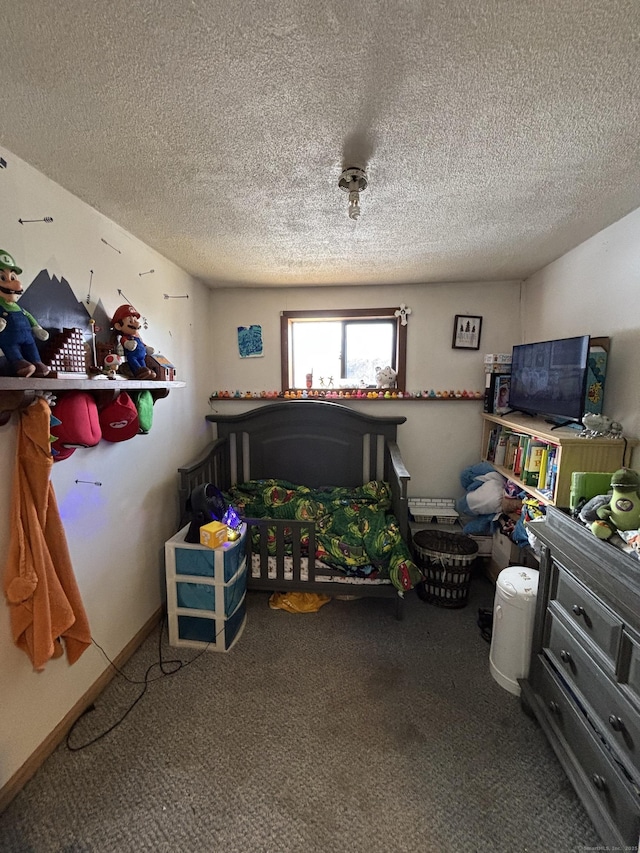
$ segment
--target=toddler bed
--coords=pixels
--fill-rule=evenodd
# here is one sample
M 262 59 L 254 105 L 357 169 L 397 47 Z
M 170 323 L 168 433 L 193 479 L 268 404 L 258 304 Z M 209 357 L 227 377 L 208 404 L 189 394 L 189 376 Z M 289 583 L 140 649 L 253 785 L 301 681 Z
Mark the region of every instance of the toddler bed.
M 363 595 L 393 598 L 398 619 L 402 616 L 403 594 L 422 578 L 408 550 L 408 511 L 407 488 L 410 477 L 397 446 L 397 426 L 407 421 L 405 417 L 367 415 L 332 401 L 301 399 L 262 405 L 237 415 L 209 414 L 207 420 L 217 425 L 217 438 L 195 461 L 179 469 L 179 497 L 182 516 L 181 527 L 189 522 L 188 497 L 196 487 L 210 482 L 227 495 L 244 516 L 249 528 L 247 540 L 249 567 L 247 586 L 251 589 L 279 591 L 293 590 L 322 592 L 328 595 Z M 341 517 L 327 521 L 327 502 Z M 337 554 L 342 549 L 346 555 L 344 565 L 338 565 Z M 358 557 L 359 544 L 367 551 L 367 560 Z M 332 548 L 327 537 L 331 532 L 339 538 Z M 353 537 L 360 533 L 365 541 L 358 543 Z M 380 529 L 380 517 L 385 519 L 386 529 Z M 372 539 L 381 547 L 370 549 Z

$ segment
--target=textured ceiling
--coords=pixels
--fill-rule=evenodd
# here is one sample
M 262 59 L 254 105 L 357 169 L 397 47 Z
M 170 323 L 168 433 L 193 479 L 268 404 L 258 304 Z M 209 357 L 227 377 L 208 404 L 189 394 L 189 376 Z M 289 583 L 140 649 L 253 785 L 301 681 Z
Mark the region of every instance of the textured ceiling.
M 3 35 L 0 143 L 212 287 L 236 284 L 259 286 L 433 282 L 522 279 L 640 205 L 640 5 L 637 0 L 365 0 L 234 0 L 108 0 L 0 0 Z M 365 167 L 369 178 L 357 223 L 347 217 L 347 196 L 337 185 L 343 167 Z

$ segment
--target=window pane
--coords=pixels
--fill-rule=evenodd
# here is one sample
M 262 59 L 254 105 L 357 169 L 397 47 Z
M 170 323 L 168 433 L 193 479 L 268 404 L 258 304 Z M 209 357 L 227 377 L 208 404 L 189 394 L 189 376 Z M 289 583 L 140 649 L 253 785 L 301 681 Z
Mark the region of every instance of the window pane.
M 376 386 L 375 372 L 377 367 L 394 366 L 394 324 L 390 322 L 347 322 L 345 326 L 346 355 L 345 362 L 345 378 L 355 387 L 366 385 Z
M 363 383 L 375 387 L 375 368 L 389 365 L 397 371 L 397 387 L 404 390 L 406 377 L 406 326 L 401 325 L 398 310 L 392 307 L 370 308 L 281 311 L 280 317 L 281 347 L 281 386 L 283 391 L 293 388 L 305 389 L 309 373 L 313 376 L 312 387 L 318 390 L 334 388 L 360 387 Z
M 331 379 L 335 387 L 339 386 L 342 322 L 333 322 L 322 321 L 318 322 L 292 322 L 292 342 L 293 352 L 292 359 L 294 387 L 304 389 L 306 385 L 306 374 L 313 373 L 313 388 L 329 387 Z

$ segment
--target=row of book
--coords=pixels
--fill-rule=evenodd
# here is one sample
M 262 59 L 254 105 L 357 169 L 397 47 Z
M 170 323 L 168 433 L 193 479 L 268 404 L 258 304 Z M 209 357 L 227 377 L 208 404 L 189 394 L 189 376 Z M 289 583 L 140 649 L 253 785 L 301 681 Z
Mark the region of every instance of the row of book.
M 525 485 L 535 487 L 546 496 L 552 497 L 554 491 L 557 472 L 559 447 L 529 435 L 512 431 L 506 428 L 497 426 L 491 430 L 486 450 L 486 459 L 497 467 L 505 469 L 521 480 Z

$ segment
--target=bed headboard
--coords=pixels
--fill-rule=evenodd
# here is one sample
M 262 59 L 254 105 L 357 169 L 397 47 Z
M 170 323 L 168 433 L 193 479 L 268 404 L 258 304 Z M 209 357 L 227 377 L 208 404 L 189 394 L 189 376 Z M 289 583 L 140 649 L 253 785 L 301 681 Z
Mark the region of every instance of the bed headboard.
M 313 487 L 329 485 L 358 486 L 371 479 L 384 479 L 390 447 L 396 448 L 397 426 L 407 421 L 403 416 L 378 416 L 366 415 L 351 408 L 331 401 L 300 399 L 262 405 L 240 414 L 208 414 L 205 419 L 217 424 L 218 439 L 228 439 L 233 483 L 254 479 L 277 478 Z

